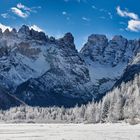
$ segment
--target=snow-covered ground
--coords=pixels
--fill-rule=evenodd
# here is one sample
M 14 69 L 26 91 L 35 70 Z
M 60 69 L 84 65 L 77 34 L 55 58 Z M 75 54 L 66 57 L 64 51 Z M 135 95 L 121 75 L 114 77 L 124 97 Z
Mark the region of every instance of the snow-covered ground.
M 140 125 L 119 124 L 118 124 L 0 124 L 0 140 L 140 140 Z

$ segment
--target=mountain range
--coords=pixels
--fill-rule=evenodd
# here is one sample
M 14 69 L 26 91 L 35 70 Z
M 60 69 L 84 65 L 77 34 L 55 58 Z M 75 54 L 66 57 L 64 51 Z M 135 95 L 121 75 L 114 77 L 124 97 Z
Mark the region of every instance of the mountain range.
M 19 30 L 13 29 L 10 32 L 7 28 L 3 33 L 0 29 L 0 108 L 6 109 L 16 105 L 25 104 L 32 106 L 39 106 L 43 107 L 50 106 L 60 106 L 71 107 L 77 104 L 84 104 L 88 102 L 93 100 L 97 101 L 101 99 L 107 92 L 111 90 L 115 87 L 120 86 L 123 82 L 127 82 L 133 80 L 135 75 L 140 72 L 140 40 L 129 40 L 121 36 L 115 36 L 110 40 L 104 35 L 93 34 L 89 36 L 87 41 L 80 51 L 77 51 L 76 47 L 74 43 L 74 36 L 70 33 L 66 33 L 63 38 L 57 39 L 53 37 L 48 37 L 45 33 L 36 31 L 32 29 L 25 25 L 23 25 Z

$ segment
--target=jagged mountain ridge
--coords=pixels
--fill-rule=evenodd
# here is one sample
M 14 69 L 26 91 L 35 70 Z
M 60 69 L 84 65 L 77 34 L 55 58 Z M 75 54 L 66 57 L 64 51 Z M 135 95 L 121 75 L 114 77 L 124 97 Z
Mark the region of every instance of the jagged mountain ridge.
M 0 59 L 1 66 L 0 71 L 1 81 L 1 85 L 7 88 L 15 96 L 19 98 L 27 103 L 31 105 L 38 105 L 42 106 L 51 105 L 66 105 L 69 101 L 69 106 L 74 105 L 77 103 L 81 103 L 86 102 L 92 97 L 86 85 L 90 85 L 90 79 L 89 75 L 88 70 L 84 61 L 79 54 L 75 47 L 74 39 L 71 33 L 67 33 L 63 38 L 57 40 L 52 37 L 48 38 L 45 34 L 41 32 L 37 32 L 28 28 L 30 27 L 23 25 L 17 32 L 14 28 L 11 32 L 7 30 L 1 35 L 0 42 L 0 47 L 2 51 Z M 12 34 L 14 29 L 14 35 Z M 26 84 L 26 87 L 22 86 Z M 30 90 L 32 86 L 32 90 Z
M 135 57 L 140 51 L 140 40 L 128 40 L 125 38 L 121 36 L 114 36 L 112 40 L 108 40 L 106 36 L 104 35 L 91 35 L 90 37 L 89 35 L 88 41 L 81 50 L 80 53 L 82 54 L 85 61 L 88 67 L 91 79 L 95 87 L 95 91 L 96 90 L 99 92 L 97 93 L 103 94 L 111 89 L 115 83 L 119 80 L 123 73 L 124 73 L 125 69 L 129 69 L 128 67 L 129 63 L 135 59 Z
M 55 105 L 60 106 L 73 106 L 76 104 L 80 104 L 85 103 L 93 99 L 97 99 L 103 96 L 107 91 L 111 89 L 114 85 L 120 78 L 124 71 L 127 67 L 130 61 L 132 61 L 139 51 L 140 45 L 139 40 L 128 40 L 120 36 L 115 36 L 112 40 L 108 40 L 106 36 L 102 35 L 93 35 L 89 36 L 87 43 L 83 47 L 80 52 L 77 51 L 74 42 L 74 38 L 71 33 L 67 33 L 63 38 L 57 39 L 50 37 L 46 36 L 43 32 L 38 32 L 32 29 L 30 30 L 28 26 L 24 25 L 17 31 L 14 28 L 11 32 L 8 29 L 4 32 L 0 31 L 0 84 L 7 89 L 10 93 L 24 102 L 30 105 L 35 106 L 51 106 Z

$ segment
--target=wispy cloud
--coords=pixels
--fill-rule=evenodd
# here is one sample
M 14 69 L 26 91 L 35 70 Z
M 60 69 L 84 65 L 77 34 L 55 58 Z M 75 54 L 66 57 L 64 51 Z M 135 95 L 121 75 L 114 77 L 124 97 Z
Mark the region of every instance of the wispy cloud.
M 100 12 L 107 12 L 107 10 L 103 9 L 99 9 Z
M 6 19 L 7 18 L 9 18 L 9 14 L 7 13 L 2 13 L 1 16 Z
M 82 20 L 89 22 L 90 20 L 90 19 L 86 17 L 82 17 Z
M 14 16 L 11 15 L 15 15 L 21 18 L 28 18 L 29 17 L 31 13 L 33 13 L 38 12 L 36 10 L 42 7 L 38 6 L 39 7 L 26 7 L 28 6 L 21 4 L 23 3 L 17 3 L 17 5 L 13 7 L 12 7 L 6 12 L 1 14 L 2 17 L 6 19 L 6 18 L 10 18 Z
M 113 14 L 109 11 L 105 9 L 96 7 L 95 5 L 92 5 L 91 8 L 98 11 L 99 12 L 103 14 L 98 18 L 103 19 L 107 19 L 109 16 L 109 19 L 113 19 Z
M 67 13 L 68 12 L 64 11 L 63 10 L 62 15 L 67 15 Z
M 11 10 L 11 12 L 18 16 L 22 18 L 26 18 L 29 17 L 30 13 L 32 12 L 32 8 L 30 8 L 20 3 L 19 3 L 15 6 L 17 7 L 12 7 Z
M 64 12 L 63 10 L 62 15 L 65 16 L 66 20 L 68 20 L 69 22 L 70 18 L 71 15 L 65 11 Z
M 139 18 L 138 15 L 132 12 L 127 11 L 125 10 L 121 10 L 120 6 L 119 5 L 116 9 L 119 16 L 120 15 L 122 17 L 127 17 L 137 20 Z
M 113 16 L 111 12 L 108 12 L 108 14 L 111 20 L 112 18 L 113 20 Z
M 126 10 L 122 10 L 120 7 L 119 5 L 116 9 L 118 15 L 122 17 L 123 17 L 127 18 L 125 17 L 130 18 L 128 21 L 127 27 L 126 30 L 137 32 L 139 32 L 140 30 L 140 21 L 139 16 L 135 13 L 133 12 L 129 12 L 126 8 Z
M 12 7 L 11 9 L 12 13 L 13 13 L 18 16 L 22 18 L 26 18 L 30 15 L 28 14 L 30 13 L 24 12 L 21 10 L 15 7 Z
M 94 9 L 97 9 L 95 5 L 92 5 L 93 10 Z
M 18 3 L 17 6 L 17 8 L 27 11 L 32 11 L 31 8 L 28 7 L 20 3 Z

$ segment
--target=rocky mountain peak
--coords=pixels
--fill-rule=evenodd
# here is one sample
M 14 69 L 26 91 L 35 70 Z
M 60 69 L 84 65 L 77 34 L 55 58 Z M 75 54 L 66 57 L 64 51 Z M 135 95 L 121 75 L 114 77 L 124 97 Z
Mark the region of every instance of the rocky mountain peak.
M 33 39 L 38 40 L 42 40 L 46 41 L 47 39 L 47 38 L 44 32 L 39 32 L 32 29 L 30 31 L 30 35 L 32 38 Z
M 18 33 L 20 33 L 27 34 L 27 36 L 30 32 L 30 30 L 28 26 L 24 25 L 21 25 L 23 26 L 19 29 Z
M 17 31 L 14 27 L 11 32 L 13 34 L 17 34 Z
M 88 42 L 93 43 L 97 44 L 95 43 L 99 42 L 102 43 L 103 42 L 107 42 L 108 40 L 106 36 L 104 35 L 97 34 L 93 34 L 88 37 Z
M 44 32 L 39 32 L 33 29 L 30 29 L 28 26 L 24 25 L 19 29 L 18 34 L 18 36 L 21 38 L 26 39 L 35 40 L 39 41 L 37 40 L 45 42 L 49 39 L 48 38 L 45 34 Z
M 9 36 L 10 34 L 10 33 L 9 29 L 6 29 L 3 34 L 5 36 Z
M 70 33 L 66 33 L 63 38 L 64 40 L 65 41 L 70 43 L 74 43 L 74 38 L 72 34 Z
M 114 36 L 110 42 L 111 45 L 114 44 L 114 46 L 122 49 L 125 49 L 126 46 L 128 41 L 127 39 L 120 35 L 115 35 L 117 36 Z
M 59 45 L 62 46 L 70 47 L 72 49 L 76 49 L 75 46 L 74 42 L 74 38 L 72 34 L 70 33 L 66 33 L 63 38 L 59 39 Z
M 112 40 L 116 41 L 120 40 L 125 39 L 123 36 L 119 35 L 115 35 L 112 39 Z
M 85 56 L 89 56 L 93 61 L 95 61 L 101 58 L 97 58 L 97 56 L 102 57 L 103 55 L 103 53 L 108 44 L 108 40 L 106 36 L 104 35 L 93 34 L 88 37 L 88 41 L 87 42 L 81 50 L 80 52 Z

